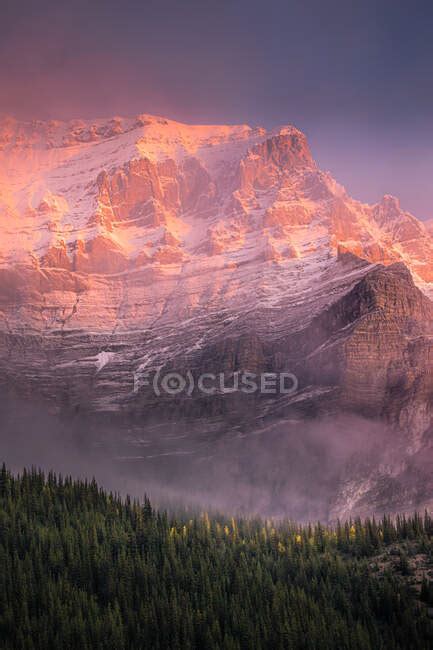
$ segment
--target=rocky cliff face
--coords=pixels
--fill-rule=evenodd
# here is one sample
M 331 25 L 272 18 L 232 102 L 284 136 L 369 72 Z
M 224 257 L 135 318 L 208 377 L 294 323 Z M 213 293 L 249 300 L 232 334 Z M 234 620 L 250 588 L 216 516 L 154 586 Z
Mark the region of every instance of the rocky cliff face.
M 315 164 L 304 135 L 291 126 L 272 131 L 244 126 L 189 126 L 146 115 L 137 118 L 64 123 L 19 123 L 11 119 L 0 123 L 0 357 L 4 394 L 23 400 L 37 396 L 62 415 L 86 414 L 91 422 L 110 422 L 122 437 L 147 439 L 146 446 L 164 446 L 163 454 L 185 453 L 201 459 L 213 456 L 223 441 L 277 427 L 304 426 L 305 421 L 354 416 L 396 432 L 379 453 L 357 451 L 355 477 L 347 477 L 348 461 L 343 463 L 326 510 L 333 516 L 382 507 L 391 476 L 400 506 L 421 506 L 431 498 L 430 488 L 409 488 L 410 465 L 431 445 L 433 394 L 433 262 L 433 238 L 430 229 L 401 209 L 396 198 L 386 196 L 374 207 L 359 203 Z M 186 394 L 157 396 L 141 379 L 170 371 L 182 374 L 253 372 L 291 372 L 300 383 L 295 394 Z M 188 429 L 180 449 L 176 435 L 155 433 L 155 423 L 171 432 L 172 423 Z

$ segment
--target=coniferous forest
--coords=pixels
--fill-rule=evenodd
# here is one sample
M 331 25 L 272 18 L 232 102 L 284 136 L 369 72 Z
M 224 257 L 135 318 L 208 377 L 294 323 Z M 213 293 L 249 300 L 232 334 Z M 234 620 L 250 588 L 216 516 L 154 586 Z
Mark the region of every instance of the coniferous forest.
M 356 520 L 329 527 L 319 525 L 307 526 L 245 518 L 231 519 L 217 515 L 156 512 L 146 498 L 142 503 L 104 492 L 95 482 L 78 481 L 32 470 L 15 477 L 4 466 L 0 474 L 0 646 L 8 650 L 55 649 L 220 649 L 235 650 L 286 649 L 337 650 L 426 649 L 433 645 L 433 585 L 431 577 L 433 520 L 428 514 L 379 520 Z M 411 579 L 414 558 L 423 558 L 424 573 L 420 590 Z

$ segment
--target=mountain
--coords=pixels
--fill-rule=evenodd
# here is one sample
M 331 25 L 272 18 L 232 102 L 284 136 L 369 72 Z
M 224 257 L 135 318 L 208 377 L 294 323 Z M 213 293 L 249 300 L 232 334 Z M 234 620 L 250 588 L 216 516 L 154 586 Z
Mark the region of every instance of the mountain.
M 244 481 L 243 454 L 255 459 L 255 476 L 247 475 L 246 492 L 275 480 L 262 510 L 285 513 L 285 467 L 299 455 L 300 437 L 316 452 L 322 446 L 330 464 L 324 488 L 311 465 L 311 486 L 325 496 L 326 517 L 426 506 L 433 498 L 431 474 L 433 393 L 433 235 L 429 227 L 401 209 L 397 199 L 388 195 L 375 205 L 360 204 L 314 162 L 305 135 L 290 125 L 270 131 L 246 126 L 193 126 L 142 114 L 134 119 L 22 123 L 8 117 L 0 123 L 0 360 L 5 401 L 45 400 L 62 418 L 85 418 L 100 440 L 110 431 L 141 459 L 170 458 L 173 463 L 212 463 L 218 468 L 234 462 L 234 493 L 239 493 L 239 473 Z M 283 394 L 205 394 L 201 391 L 157 395 L 145 381 L 168 370 L 182 375 L 287 372 L 296 376 L 297 391 Z M 326 443 L 317 432 L 328 431 Z M 209 495 L 215 487 L 209 478 Z

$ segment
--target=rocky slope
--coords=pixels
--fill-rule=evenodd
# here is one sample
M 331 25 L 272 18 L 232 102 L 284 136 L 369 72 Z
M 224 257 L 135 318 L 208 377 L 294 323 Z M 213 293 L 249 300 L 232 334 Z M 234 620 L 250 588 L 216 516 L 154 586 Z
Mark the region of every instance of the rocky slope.
M 430 450 L 433 398 L 433 237 L 427 226 L 399 208 L 398 200 L 387 195 L 373 207 L 354 200 L 313 161 L 305 136 L 291 125 L 272 131 L 244 126 L 190 126 L 146 115 L 131 119 L 40 123 L 0 122 L 0 360 L 5 394 L 17 398 L 42 397 L 61 414 L 85 414 L 93 423 L 108 422 L 134 445 L 141 439 L 149 457 L 162 454 L 209 458 L 244 434 L 301 426 L 310 418 L 322 421 L 344 415 L 376 423 L 396 433 L 378 454 L 357 449 L 355 477 L 349 474 L 347 457 L 339 470 L 327 508 L 333 516 L 383 504 L 391 481 L 407 476 L 396 489 L 399 505 L 425 505 L 433 494 L 427 480 L 414 489 L 410 464 Z M 169 370 L 181 373 L 292 372 L 300 382 L 296 394 L 187 394 L 158 396 L 140 379 Z M 293 443 L 284 453 L 294 455 Z

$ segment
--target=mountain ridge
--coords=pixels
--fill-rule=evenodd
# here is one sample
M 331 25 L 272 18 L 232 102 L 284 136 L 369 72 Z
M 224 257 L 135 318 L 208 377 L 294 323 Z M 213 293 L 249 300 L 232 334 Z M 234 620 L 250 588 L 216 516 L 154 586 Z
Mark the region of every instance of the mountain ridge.
M 235 252 L 245 253 L 252 235 L 256 234 L 254 254 L 280 262 L 285 258 L 302 257 L 309 252 L 303 236 L 306 227 L 313 229 L 314 244 L 324 236 L 328 236 L 326 251 L 347 250 L 374 262 L 405 261 L 422 282 L 429 286 L 433 275 L 429 261 L 433 241 L 423 224 L 401 209 L 396 199 L 387 195 L 374 207 L 353 201 L 331 176 L 320 171 L 312 158 L 305 136 L 292 126 L 267 131 L 261 127 L 235 126 L 192 126 L 146 115 L 128 120 L 117 118 L 107 121 L 92 121 L 13 123 L 16 128 L 2 134 L 3 150 L 0 154 L 0 196 L 12 227 L 3 232 L 5 243 L 1 250 L 4 261 L 36 261 L 43 267 L 64 268 L 86 273 L 119 273 L 131 267 L 149 264 L 179 264 L 198 252 L 209 255 L 225 254 L 231 263 L 237 263 Z M 72 141 L 54 148 L 47 135 L 52 132 L 65 140 L 65 133 L 73 135 Z M 21 223 L 14 234 L 13 217 Z M 46 137 L 45 147 L 41 148 L 40 137 Z M 288 170 L 294 178 L 290 179 L 281 170 Z
M 307 421 L 343 417 L 363 418 L 395 431 L 395 438 L 360 463 L 353 483 L 346 483 L 345 463 L 338 478 L 330 479 L 336 490 L 326 511 L 350 513 L 363 506 L 374 508 L 384 500 L 384 485 L 407 476 L 397 489 L 398 508 L 417 507 L 431 500 L 432 488 L 427 478 L 421 491 L 411 462 L 431 452 L 433 400 L 433 307 L 433 237 L 422 222 L 401 209 L 397 199 L 388 195 L 372 206 L 351 199 L 331 175 L 318 169 L 304 134 L 291 125 L 270 131 L 246 126 L 192 126 L 146 115 L 135 119 L 47 124 L 5 122 L 0 153 L 0 359 L 5 394 L 26 399 L 37 394 L 58 413 L 71 419 L 78 412 L 95 421 L 111 422 L 121 439 L 145 439 L 149 457 L 218 458 L 218 446 L 239 436 Z M 164 370 L 185 374 L 192 369 L 197 372 L 293 372 L 300 379 L 297 395 L 285 396 L 156 396 L 147 390 L 134 392 L 134 377 Z M 182 432 L 182 448 L 172 428 L 175 424 Z M 297 453 L 292 441 L 281 457 Z M 156 422 L 167 434 L 154 435 Z

